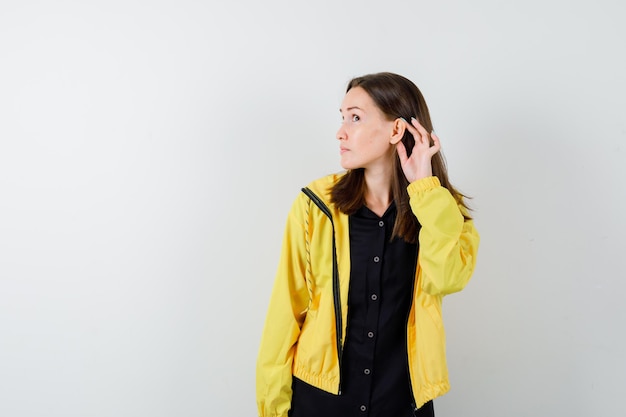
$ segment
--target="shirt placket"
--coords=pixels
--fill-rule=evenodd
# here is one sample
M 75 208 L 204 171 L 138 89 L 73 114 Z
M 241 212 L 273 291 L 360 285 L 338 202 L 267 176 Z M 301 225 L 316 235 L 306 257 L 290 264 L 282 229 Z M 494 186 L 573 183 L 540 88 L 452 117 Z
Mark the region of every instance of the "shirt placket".
M 367 304 L 365 324 L 366 339 L 366 352 L 362 366 L 362 378 L 364 383 L 360 385 L 366 388 L 362 393 L 362 398 L 359 407 L 362 416 L 368 416 L 370 408 L 370 396 L 374 371 L 374 358 L 380 312 L 383 256 L 384 252 L 386 239 L 385 222 L 382 220 L 377 220 L 377 225 L 376 232 L 372 234 L 372 243 L 371 247 L 373 250 L 369 257 L 367 268 Z

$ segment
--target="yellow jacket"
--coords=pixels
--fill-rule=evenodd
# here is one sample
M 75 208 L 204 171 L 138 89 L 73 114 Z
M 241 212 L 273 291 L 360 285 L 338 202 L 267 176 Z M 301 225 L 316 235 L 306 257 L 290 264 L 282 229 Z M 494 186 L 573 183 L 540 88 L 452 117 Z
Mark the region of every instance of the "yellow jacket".
M 341 380 L 341 357 L 346 334 L 350 265 L 348 217 L 330 203 L 330 190 L 339 178 L 341 174 L 327 176 L 312 183 L 296 198 L 288 217 L 278 270 L 271 297 L 257 361 L 256 391 L 259 417 L 287 417 L 291 404 L 292 375 L 316 387 L 334 394 L 340 394 Z M 429 176 L 408 185 L 411 208 L 421 224 L 413 300 L 407 323 L 407 343 L 410 379 L 417 407 L 447 392 L 449 385 L 445 353 L 445 336 L 442 319 L 441 306 L 443 295 L 462 290 L 470 278 L 475 266 L 479 237 L 471 220 L 464 220 L 461 210 L 448 190 L 440 185 L 438 178 Z

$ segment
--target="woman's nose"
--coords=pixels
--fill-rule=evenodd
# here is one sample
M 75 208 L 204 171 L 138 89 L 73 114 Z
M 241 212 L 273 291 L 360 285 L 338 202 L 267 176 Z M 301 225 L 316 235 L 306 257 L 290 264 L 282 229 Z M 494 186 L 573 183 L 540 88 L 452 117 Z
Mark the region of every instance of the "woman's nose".
M 339 127 L 339 128 L 336 134 L 336 138 L 339 140 L 345 140 L 347 136 L 346 137 L 346 133 L 343 124 Z

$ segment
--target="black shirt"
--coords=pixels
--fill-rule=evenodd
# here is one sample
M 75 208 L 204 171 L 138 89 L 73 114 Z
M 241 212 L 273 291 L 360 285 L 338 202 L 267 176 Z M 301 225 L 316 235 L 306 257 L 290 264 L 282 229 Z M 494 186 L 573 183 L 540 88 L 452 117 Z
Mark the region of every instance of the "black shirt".
M 291 417 L 348 417 L 352 416 L 375 417 L 413 417 L 413 398 L 409 380 L 406 341 L 406 324 L 411 305 L 418 246 L 397 238 L 390 240 L 396 216 L 396 209 L 393 203 L 381 218 L 364 206 L 349 218 L 351 269 L 348 302 L 348 314 L 347 337 L 344 349 L 341 373 L 342 389 L 341 395 L 334 395 L 313 387 L 294 377 Z M 432 403 L 430 402 L 415 415 L 432 416 Z

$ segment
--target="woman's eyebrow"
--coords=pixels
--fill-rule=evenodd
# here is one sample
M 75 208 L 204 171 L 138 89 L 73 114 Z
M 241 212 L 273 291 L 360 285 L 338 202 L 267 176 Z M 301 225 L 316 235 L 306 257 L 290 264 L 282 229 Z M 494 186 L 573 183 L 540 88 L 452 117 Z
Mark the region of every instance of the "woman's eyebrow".
M 348 111 L 356 109 L 363 111 L 363 109 L 362 109 L 357 106 L 351 106 L 353 107 L 349 107 L 344 111 Z M 340 107 L 339 111 L 341 112 L 343 111 Z

